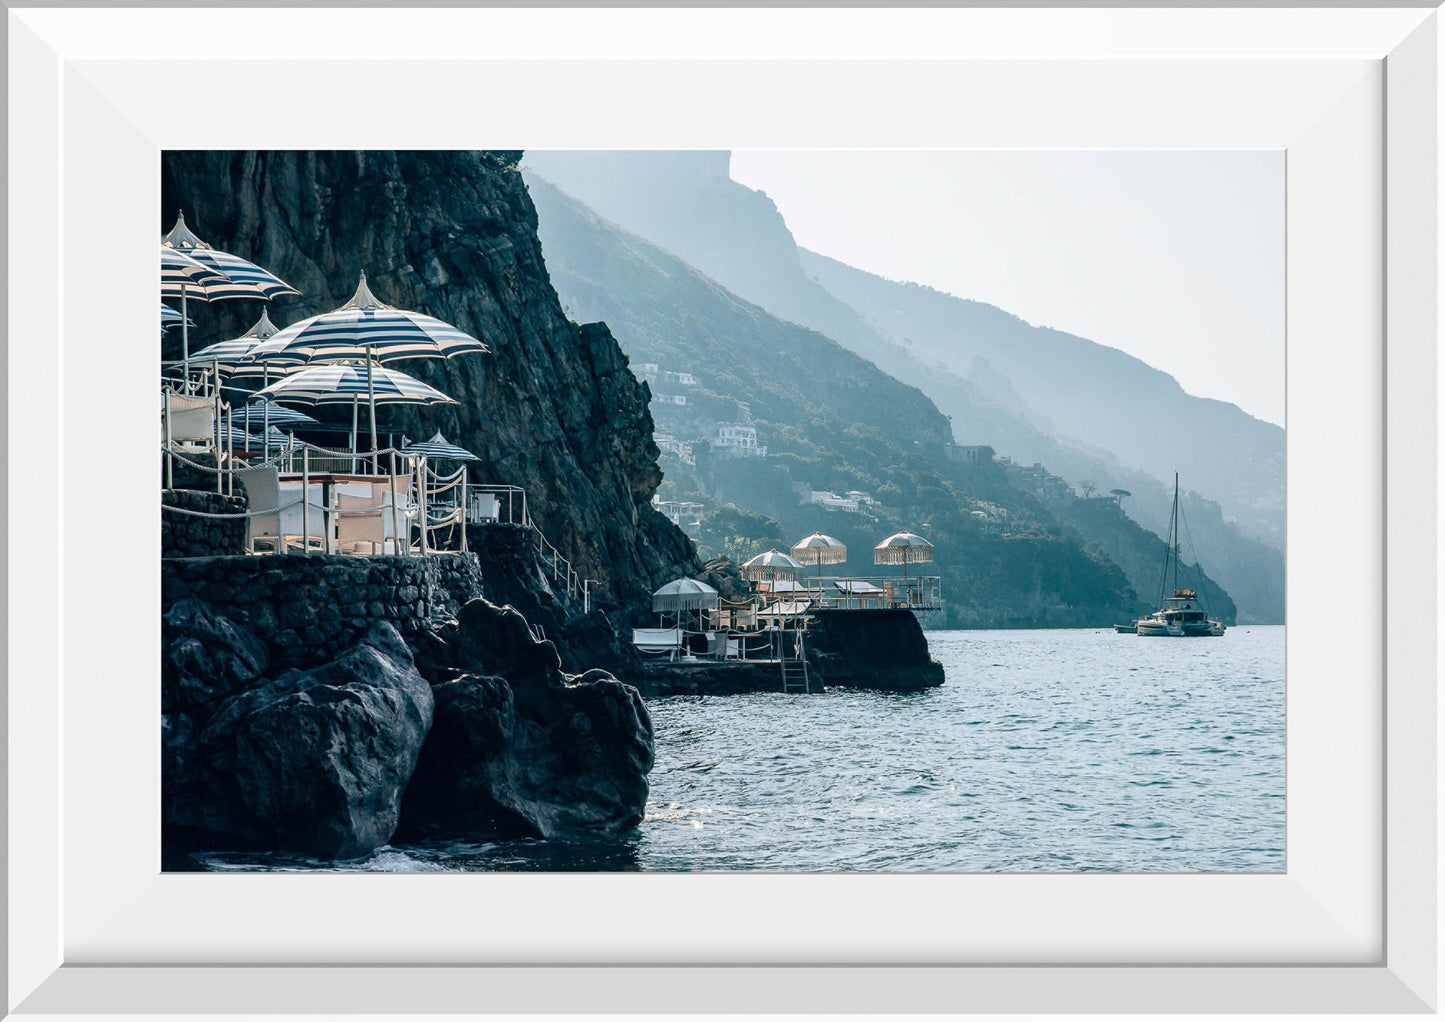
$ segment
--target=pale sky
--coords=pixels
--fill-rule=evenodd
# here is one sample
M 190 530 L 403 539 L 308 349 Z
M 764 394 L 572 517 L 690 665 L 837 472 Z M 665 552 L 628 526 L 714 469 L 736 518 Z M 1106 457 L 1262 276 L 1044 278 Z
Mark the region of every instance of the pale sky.
M 732 178 L 772 197 L 800 245 L 872 273 L 995 304 L 1035 324 L 1054 327 L 1124 350 L 1171 374 L 1192 394 L 1231 401 L 1256 417 L 1284 425 L 1285 252 L 1283 152 L 885 151 L 734 151 L 732 158 Z

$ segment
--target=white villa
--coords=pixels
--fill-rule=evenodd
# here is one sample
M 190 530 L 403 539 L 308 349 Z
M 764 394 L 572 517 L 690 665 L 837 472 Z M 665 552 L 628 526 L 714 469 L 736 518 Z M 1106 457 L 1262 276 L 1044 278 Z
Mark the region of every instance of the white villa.
M 860 501 L 851 494 L 847 496 L 842 496 L 830 491 L 809 491 L 808 503 L 820 506 L 826 510 L 853 513 L 859 513 L 861 508 Z
M 652 506 L 667 517 L 676 525 L 682 528 L 695 528 L 700 526 L 704 505 L 698 502 L 676 501 L 666 501 L 655 495 L 652 499 Z
M 755 427 L 741 424 L 725 424 L 719 426 L 717 435 L 711 442 L 713 447 L 723 450 L 735 457 L 766 457 L 767 447 L 759 444 Z

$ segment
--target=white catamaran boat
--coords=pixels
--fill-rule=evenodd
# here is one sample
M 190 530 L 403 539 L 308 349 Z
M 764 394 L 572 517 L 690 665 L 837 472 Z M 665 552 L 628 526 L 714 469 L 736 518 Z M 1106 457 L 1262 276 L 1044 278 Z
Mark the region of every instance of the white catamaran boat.
M 1178 477 L 1176 472 L 1174 498 L 1160 596 L 1161 607 L 1153 614 L 1137 621 L 1136 632 L 1141 636 L 1198 637 L 1224 635 L 1225 627 L 1221 622 L 1210 618 L 1196 590 L 1179 586 L 1179 500 Z M 1172 568 L 1172 596 L 1164 596 L 1171 577 Z

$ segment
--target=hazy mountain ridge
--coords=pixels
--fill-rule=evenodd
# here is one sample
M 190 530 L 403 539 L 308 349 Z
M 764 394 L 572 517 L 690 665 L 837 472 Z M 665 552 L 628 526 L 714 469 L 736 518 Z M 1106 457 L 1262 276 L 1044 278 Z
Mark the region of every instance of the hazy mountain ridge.
M 735 460 L 712 456 L 701 442 L 695 468 L 664 454 L 664 496 L 720 504 L 728 501 L 777 519 L 781 544 L 819 527 L 850 544 L 850 571 L 867 574 L 871 543 L 894 526 L 801 503 L 795 486 L 805 481 L 815 489 L 873 488 L 883 503 L 904 502 L 909 527 L 931 520 L 953 625 L 984 627 L 1112 623 L 1146 606 L 1119 567 L 1049 512 L 1035 495 L 1011 486 L 1006 470 L 989 456 L 973 458 L 947 442 L 947 423 L 927 398 L 821 334 L 773 316 L 736 296 L 677 257 L 615 225 L 528 170 L 549 275 L 571 315 L 606 320 L 634 359 L 697 374 L 686 408 L 721 400 L 748 400 L 768 458 Z M 897 404 L 917 400 L 933 411 L 921 428 L 896 425 Z M 663 406 L 657 422 L 687 441 L 685 411 Z M 1007 506 L 1005 522 L 981 522 L 969 510 L 983 501 Z
M 1123 464 L 1139 468 L 1164 481 L 1178 470 L 1191 487 L 1214 498 L 1250 533 L 1280 548 L 1283 542 L 1284 434 L 1279 426 L 1254 418 L 1230 403 L 1188 394 L 1172 376 L 1123 351 L 1047 327 L 1035 326 L 1004 310 L 913 283 L 891 281 L 801 248 L 800 258 L 808 276 L 847 303 L 876 328 L 904 340 L 915 353 L 965 373 L 972 360 L 983 357 L 1037 413 L 1054 425 L 1054 435 L 1068 443 L 1108 450 Z
M 1172 462 L 1209 463 L 1211 476 L 1234 496 L 1221 505 L 1200 497 L 1198 517 L 1218 517 L 1198 553 L 1239 602 L 1243 618 L 1254 621 L 1283 621 L 1283 432 L 1223 403 L 1188 396 L 1170 376 L 1120 351 L 1070 335 L 1034 327 L 994 306 L 967 302 L 972 319 L 995 333 L 1016 331 L 1028 341 L 1032 359 L 1050 367 L 1051 381 L 1024 388 L 1017 357 L 995 345 L 944 363 L 952 348 L 939 341 L 956 298 L 915 285 L 898 285 L 798 248 L 772 200 L 729 179 L 727 153 L 537 153 L 527 155 L 527 164 L 608 219 L 666 249 L 734 293 L 782 318 L 813 327 L 928 395 L 950 420 L 957 443 L 989 445 L 1025 466 L 1037 462 L 1074 483 L 1091 479 L 1103 490 L 1122 487 L 1136 495 L 1127 505 L 1130 516 L 1161 535 L 1167 526 L 1171 489 L 1160 479 L 1179 467 L 1186 489 L 1218 497 L 1200 474 Z M 1097 405 L 1106 413 L 1129 409 L 1123 430 L 1163 452 L 1153 472 L 1124 463 L 1112 449 L 1094 440 L 1077 407 Z M 1173 398 L 1245 423 L 1250 439 L 1224 459 L 1210 445 L 1231 449 L 1208 423 L 1179 430 L 1182 444 L 1159 443 L 1159 422 L 1174 422 L 1173 412 L 1157 409 L 1158 401 Z M 928 316 L 907 331 L 899 329 L 899 287 L 929 298 Z M 1137 402 L 1126 385 L 1087 389 L 1077 383 L 1090 377 L 1093 357 L 1140 388 Z M 1224 520 L 1226 513 L 1271 542 L 1263 545 Z M 1262 475 L 1271 480 L 1255 492 L 1248 480 Z

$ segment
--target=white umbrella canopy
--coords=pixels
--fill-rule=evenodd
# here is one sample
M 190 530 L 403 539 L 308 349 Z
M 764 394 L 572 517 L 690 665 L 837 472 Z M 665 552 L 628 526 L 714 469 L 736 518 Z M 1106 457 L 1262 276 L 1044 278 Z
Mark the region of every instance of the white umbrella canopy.
M 249 362 L 264 362 L 275 359 L 313 363 L 360 357 L 377 364 L 416 358 L 446 359 L 460 354 L 490 352 L 484 343 L 454 326 L 419 312 L 397 309 L 378 300 L 371 291 L 362 270 L 356 292 L 346 304 L 333 311 L 314 316 L 287 327 L 252 350 L 245 360 Z M 371 436 L 373 449 L 376 442 L 375 403 L 371 403 Z
M 920 563 L 931 563 L 934 559 L 934 546 L 929 540 L 910 532 L 904 531 L 887 537 L 875 546 L 874 551 L 875 564 L 888 565 Z
M 841 541 L 820 532 L 816 532 L 795 543 L 790 551 L 792 556 L 804 564 L 816 566 L 821 576 L 821 565 L 840 563 L 847 559 L 847 548 Z
M 719 602 L 718 591 L 706 583 L 690 578 L 681 578 L 666 584 L 652 594 L 652 610 L 658 612 L 716 609 Z
M 806 566 L 795 558 L 781 551 L 771 549 L 747 560 L 741 566 L 741 575 L 752 581 L 775 581 L 781 579 L 799 579 L 806 573 Z
M 874 547 L 875 564 L 902 564 L 903 570 L 905 596 L 912 603 L 908 584 L 908 565 L 918 563 L 931 563 L 934 559 L 934 548 L 932 543 L 922 537 L 906 531 L 890 535 Z

